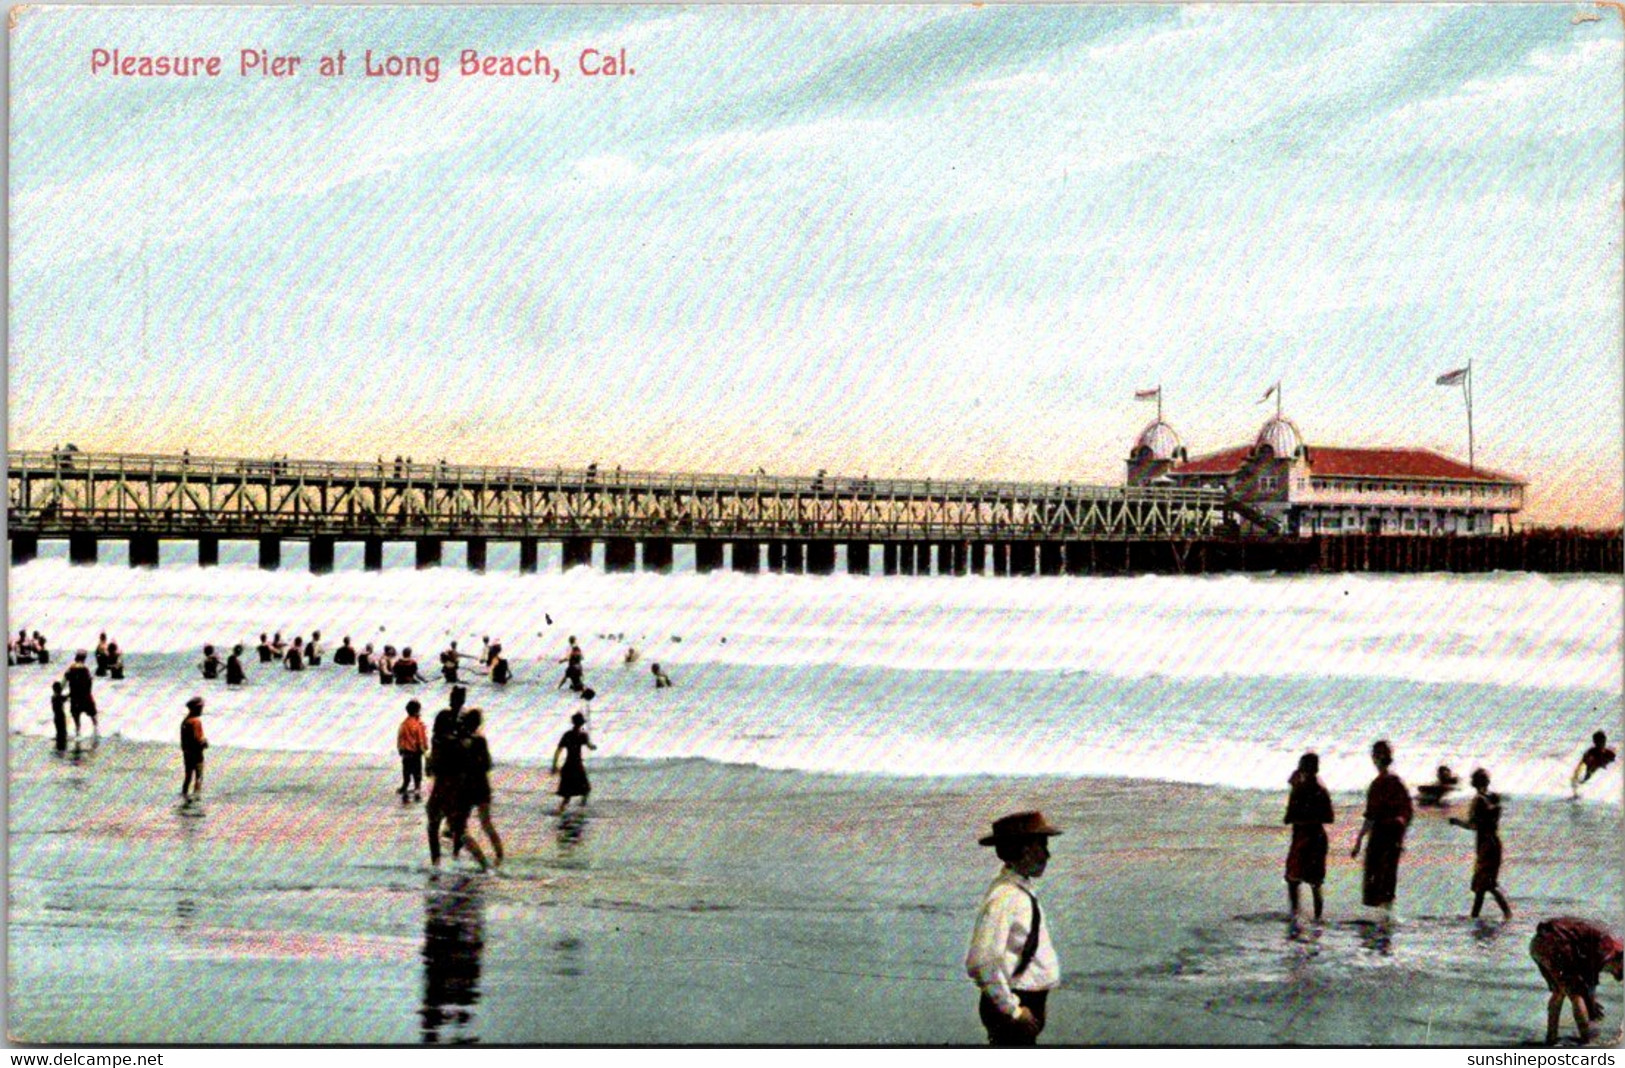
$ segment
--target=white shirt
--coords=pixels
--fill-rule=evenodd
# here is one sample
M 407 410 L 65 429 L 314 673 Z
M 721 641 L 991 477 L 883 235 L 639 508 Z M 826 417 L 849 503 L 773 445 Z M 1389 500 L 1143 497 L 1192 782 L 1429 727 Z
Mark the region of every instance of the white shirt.
M 1030 881 L 1006 866 L 990 885 L 978 914 L 966 960 L 967 973 L 1005 1014 L 1014 1016 L 1020 1004 L 1012 990 L 1035 991 L 1051 989 L 1058 985 L 1061 977 L 1058 959 L 1050 938 L 1051 925 L 1047 916 L 1041 922 L 1037 948 L 1026 969 L 1012 982 L 1011 977 L 1018 966 L 1033 921 L 1035 896 Z

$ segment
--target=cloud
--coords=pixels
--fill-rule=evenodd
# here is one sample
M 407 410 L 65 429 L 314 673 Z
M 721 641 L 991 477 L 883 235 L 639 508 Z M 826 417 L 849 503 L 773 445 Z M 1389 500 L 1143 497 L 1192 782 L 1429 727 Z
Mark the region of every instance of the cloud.
M 670 169 L 661 166 L 643 167 L 627 157 L 618 155 L 600 155 L 577 160 L 574 164 L 574 178 L 592 190 L 647 190 L 656 188 L 671 180 Z

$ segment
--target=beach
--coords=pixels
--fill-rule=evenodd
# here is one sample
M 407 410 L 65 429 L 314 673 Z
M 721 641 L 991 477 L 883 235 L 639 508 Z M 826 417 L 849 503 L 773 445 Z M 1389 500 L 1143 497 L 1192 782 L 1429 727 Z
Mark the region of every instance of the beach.
M 1288 926 L 1282 877 L 1284 792 L 1094 778 L 951 778 L 808 774 L 691 760 L 595 766 L 592 804 L 560 820 L 544 767 L 503 765 L 498 738 L 494 813 L 509 852 L 500 874 L 483 875 L 466 859 L 428 868 L 421 806 L 399 803 L 394 762 L 223 747 L 210 750 L 205 800 L 181 806 L 177 750 L 118 739 L 59 757 L 45 740 L 13 734 L 10 757 L 10 1039 L 30 1043 L 971 1044 L 983 1041 L 962 959 L 976 904 L 997 863 L 975 840 L 997 814 L 1037 806 L 1065 829 L 1039 888 L 1066 978 L 1052 999 L 1046 1044 L 1287 1044 L 1524 1045 L 1543 1037 L 1545 990 L 1526 950 L 1535 922 L 1554 913 L 1618 917 L 1620 806 L 1591 800 L 1508 798 L 1503 882 L 1518 912 L 1512 922 L 1467 920 L 1473 837 L 1423 809 L 1409 839 L 1395 921 L 1386 931 L 1359 902 L 1359 866 L 1348 859 L 1360 798 L 1338 793 L 1325 922 Z M 1616 1036 L 1621 988 L 1607 980 L 1600 994 Z
M 1519 575 L 994 579 L 541 573 L 342 569 L 328 576 L 255 569 L 251 547 L 223 547 L 224 567 L 84 568 L 45 558 L 10 571 L 11 620 L 51 636 L 54 660 L 9 671 L 9 1036 L 34 1043 L 978 1044 L 984 1039 L 963 961 L 976 908 L 999 864 L 976 840 L 1002 814 L 1036 807 L 1065 829 L 1039 887 L 1063 971 L 1044 1041 L 1080 1045 L 1517 1045 L 1543 1039 L 1546 994 L 1526 947 L 1539 919 L 1569 913 L 1612 922 L 1625 911 L 1618 858 L 1623 792 L 1617 763 L 1569 800 L 1568 775 L 1594 729 L 1619 730 L 1620 581 Z M 508 851 L 500 874 L 479 875 L 467 858 L 429 870 L 422 806 L 401 804 L 394 738 L 409 697 L 432 723 L 447 685 L 385 686 L 329 659 L 298 673 L 251 656 L 260 632 L 308 636 L 319 628 L 329 655 L 339 642 L 410 645 L 428 666 L 454 640 L 466 652 L 500 640 L 516 671 L 508 686 L 464 671 L 493 753 L 494 815 Z M 1394 923 L 1359 905 L 1360 866 L 1349 858 L 1377 737 L 1394 742 L 1398 772 L 1414 789 L 1441 765 L 1489 768 L 1505 801 L 1503 886 L 1517 910 L 1512 922 L 1467 920 L 1474 836 L 1424 808 L 1409 835 Z M 1304 750 L 1316 749 L 1337 810 L 1323 924 L 1289 925 L 1284 880 L 1286 779 Z M 50 747 L 49 682 L 104 630 L 125 649 L 126 678 L 95 679 L 102 741 L 58 757 Z M 589 713 L 591 804 L 561 821 L 548 765 L 575 711 Z M 177 729 L 189 695 L 204 696 L 209 750 L 203 802 L 182 807 Z M 244 686 L 201 678 L 201 648 L 244 643 L 250 655 Z M 558 685 L 571 638 L 583 646 L 591 703 Z M 1611 979 L 1601 991 L 1611 1029 L 1625 1014 Z M 652 662 L 675 680 L 656 690 Z

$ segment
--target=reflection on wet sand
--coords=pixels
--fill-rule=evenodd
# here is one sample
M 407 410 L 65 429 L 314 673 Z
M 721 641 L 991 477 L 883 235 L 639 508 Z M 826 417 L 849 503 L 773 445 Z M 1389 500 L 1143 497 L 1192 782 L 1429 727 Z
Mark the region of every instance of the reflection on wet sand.
M 1384 915 L 1377 919 L 1369 921 L 1365 920 L 1354 921 L 1359 933 L 1361 946 L 1366 951 L 1382 956 L 1391 956 L 1393 951 L 1392 942 L 1394 921 L 1391 916 Z
M 480 997 L 481 958 L 484 944 L 484 881 L 477 875 L 433 875 L 425 891 L 425 916 L 422 955 L 424 967 L 423 1004 L 420 1011 L 423 1044 L 471 1044 L 479 1042 L 474 1008 Z
M 588 865 L 585 856 L 578 854 L 578 849 L 583 843 L 587 827 L 587 819 L 585 813 L 578 810 L 561 814 L 557 817 L 556 830 L 556 839 L 558 846 L 558 866 L 569 868 L 583 868 Z

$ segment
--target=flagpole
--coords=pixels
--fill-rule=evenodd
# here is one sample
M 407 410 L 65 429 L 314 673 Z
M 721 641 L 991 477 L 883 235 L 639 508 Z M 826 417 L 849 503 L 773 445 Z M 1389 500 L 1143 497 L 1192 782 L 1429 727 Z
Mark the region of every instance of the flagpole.
M 1275 393 L 1277 401 L 1277 419 L 1279 420 L 1282 416 L 1282 393 L 1280 380 L 1276 385 Z
M 1158 414 L 1157 419 L 1159 423 L 1161 422 L 1163 413 L 1162 408 L 1162 388 L 1159 381 L 1157 389 Z
M 1469 469 L 1476 472 L 1472 410 L 1472 377 L 1471 373 L 1472 363 L 1470 358 L 1467 367 L 1464 394 L 1467 410 L 1469 437 Z

